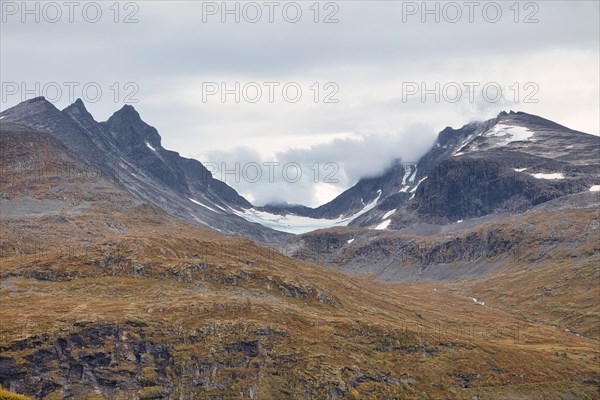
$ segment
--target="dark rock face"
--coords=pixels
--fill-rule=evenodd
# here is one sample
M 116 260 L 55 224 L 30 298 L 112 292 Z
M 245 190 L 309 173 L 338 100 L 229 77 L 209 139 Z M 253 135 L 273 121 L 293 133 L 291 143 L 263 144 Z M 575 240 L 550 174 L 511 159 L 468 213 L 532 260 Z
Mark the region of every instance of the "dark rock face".
M 38 398 L 46 398 L 51 395 L 74 400 L 95 394 L 105 398 L 124 398 L 122 393 L 130 393 L 129 398 L 171 398 L 176 395 L 188 398 L 200 388 L 211 389 L 223 388 L 245 377 L 229 375 L 224 381 L 215 374 L 220 369 L 245 370 L 251 361 L 272 350 L 272 342 L 282 340 L 281 332 L 265 330 L 257 331 L 255 340 L 241 340 L 230 343 L 220 343 L 219 353 L 202 358 L 194 357 L 187 359 L 176 351 L 176 347 L 202 342 L 204 335 L 215 335 L 214 328 L 169 338 L 162 337 L 160 342 L 147 338 L 148 326 L 132 322 L 123 326 L 108 324 L 79 323 L 65 336 L 53 339 L 46 335 L 15 342 L 8 348 L 3 348 L 3 353 L 26 349 L 32 350 L 20 364 L 11 356 L 0 358 L 0 383 L 3 387 Z M 264 357 L 254 363 L 264 363 Z M 259 368 L 258 364 L 251 369 Z
M 165 346 L 146 340 L 140 328 L 128 327 L 122 328 L 109 324 L 102 324 L 89 326 L 85 325 L 64 337 L 53 340 L 46 336 L 32 338 L 13 343 L 6 351 L 25 349 L 35 350 L 26 357 L 23 364 L 17 365 L 13 358 L 5 357 L 0 360 L 0 368 L 5 372 L 0 375 L 1 385 L 38 398 L 44 398 L 54 392 L 60 392 L 65 399 L 76 399 L 87 393 L 100 393 L 111 398 L 115 390 L 126 390 L 134 393 L 148 386 L 158 386 L 166 388 L 172 385 L 167 378 L 167 370 L 174 362 L 170 350 Z
M 516 172 L 506 165 L 506 160 L 495 160 L 493 155 L 487 157 L 483 154 L 476 158 L 450 159 L 439 163 L 417 190 L 416 199 L 412 206 L 418 213 L 424 216 L 440 217 L 439 222 L 451 222 L 461 219 L 478 217 L 497 212 L 522 212 L 534 206 L 558 197 L 587 190 L 588 186 L 586 179 L 552 180 L 536 179 L 527 174 Z M 562 170 L 562 166 L 558 165 L 558 170 Z
M 161 139 L 156 129 L 143 122 L 138 113 L 132 106 L 125 105 L 122 109 L 114 113 L 108 120 L 100 125 L 114 138 L 118 147 L 139 166 L 163 183 L 178 192 L 189 195 L 191 194 L 186 184 L 185 177 L 181 170 L 174 168 L 178 166 L 177 160 L 179 154 L 161 149 Z M 206 173 L 202 178 L 206 181 L 210 174 Z
M 408 205 L 408 210 L 415 210 L 426 221 L 434 220 L 439 223 L 453 222 L 457 219 L 478 217 L 498 212 L 520 213 L 534 206 L 559 197 L 587 191 L 592 185 L 597 184 L 600 170 L 600 138 L 595 136 L 575 131 L 539 117 L 523 113 L 503 113 L 496 118 L 482 123 L 472 123 L 458 130 L 447 128 L 441 132 L 431 151 L 420 160 L 417 179 L 426 178 L 416 191 L 414 201 Z M 505 140 L 489 134 L 490 130 L 506 126 L 528 130 L 529 138 L 499 145 L 498 141 Z

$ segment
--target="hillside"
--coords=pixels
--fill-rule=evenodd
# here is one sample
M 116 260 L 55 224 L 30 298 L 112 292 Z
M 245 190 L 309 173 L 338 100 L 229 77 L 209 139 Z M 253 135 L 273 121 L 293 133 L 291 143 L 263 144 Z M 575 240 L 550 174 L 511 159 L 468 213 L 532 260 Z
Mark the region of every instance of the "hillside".
M 2 191 L 0 297 L 2 301 L 0 384 L 11 391 L 39 399 L 146 399 L 169 398 L 191 399 L 450 398 L 464 399 L 525 397 L 541 399 L 573 397 L 594 399 L 598 394 L 599 374 L 597 341 L 495 308 L 482 306 L 454 288 L 428 283 L 385 284 L 327 269 L 322 266 L 293 258 L 245 239 L 226 237 L 177 219 L 130 194 L 122 185 L 109 178 L 86 172 L 87 164 L 52 135 L 4 122 L 0 124 Z

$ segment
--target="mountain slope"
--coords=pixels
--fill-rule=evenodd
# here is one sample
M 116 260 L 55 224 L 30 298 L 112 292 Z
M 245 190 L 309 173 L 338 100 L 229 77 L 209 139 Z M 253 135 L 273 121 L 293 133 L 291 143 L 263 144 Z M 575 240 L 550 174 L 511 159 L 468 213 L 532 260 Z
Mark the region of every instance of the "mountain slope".
M 415 210 L 422 220 L 436 221 L 443 223 L 500 212 L 521 213 L 534 206 L 559 197 L 588 191 L 599 183 L 600 163 L 600 137 L 571 130 L 555 123 L 533 115 L 512 113 L 502 113 L 496 118 L 483 123 L 474 123 L 455 131 L 448 129 L 442 132 L 433 148 L 419 163 L 421 167 L 419 174 L 424 183 L 417 189 L 413 204 L 408 205 L 410 210 Z
M 104 123 L 97 123 L 85 108 L 80 99 L 61 112 L 43 98 L 36 98 L 22 103 L 1 113 L 2 122 L 14 123 L 50 133 L 99 174 L 117 182 L 138 198 L 159 206 L 170 214 L 184 220 L 228 234 L 251 237 L 257 240 L 269 241 L 286 236 L 257 224 L 250 223 L 234 214 L 231 210 L 250 207 L 249 203 L 226 184 L 213 178 L 209 171 L 198 161 L 181 157 L 178 153 L 166 150 L 161 146 L 159 133 L 155 129 L 142 121 L 138 113 L 130 106 L 125 106 Z
M 159 208 L 139 200 L 110 178 L 90 173 L 90 167 L 51 134 L 2 121 L 0 125 L 1 239 L 0 297 L 2 304 L 0 331 L 0 384 L 11 391 L 42 399 L 145 399 L 168 398 L 195 399 L 277 399 L 412 398 L 501 399 L 519 396 L 548 399 L 568 397 L 595 398 L 598 383 L 597 342 L 478 304 L 451 288 L 439 290 L 428 284 L 387 285 L 325 269 L 318 265 L 295 260 L 241 238 L 229 238 L 171 217 Z

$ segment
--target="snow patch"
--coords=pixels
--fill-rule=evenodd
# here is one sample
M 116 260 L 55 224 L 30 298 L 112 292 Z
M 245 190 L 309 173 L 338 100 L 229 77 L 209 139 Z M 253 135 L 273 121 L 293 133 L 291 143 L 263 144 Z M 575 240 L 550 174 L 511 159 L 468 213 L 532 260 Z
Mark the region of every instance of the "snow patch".
M 516 172 L 522 172 L 528 169 L 529 168 L 514 168 L 512 169 Z
M 194 199 L 190 198 L 189 199 L 189 200 L 196 204 L 201 206 L 207 209 L 216 213 L 218 213 L 220 212 L 216 210 Z
M 458 150 L 454 153 L 454 156 L 458 156 L 463 154 L 462 152 L 474 139 L 476 135 L 475 134 L 471 134 L 458 146 Z
M 5 117 L 6 116 L 2 116 L 1 118 L 0 116 L 0 120 L 4 119 Z
M 416 164 L 413 172 L 412 174 L 411 174 L 409 179 L 408 182 L 414 182 L 416 175 L 417 171 L 417 167 Z
M 392 209 L 394 210 L 391 210 L 385 213 L 383 217 L 382 216 L 382 220 L 385 220 L 386 219 L 396 212 L 397 209 Z
M 594 185 L 589 188 L 590 193 L 591 192 L 600 192 L 600 185 Z
M 507 145 L 514 142 L 524 142 L 529 141 L 534 134 L 534 132 L 524 127 L 504 124 L 499 123 L 489 130 L 481 134 L 471 134 L 462 142 L 452 154 L 454 157 L 462 155 L 469 151 L 468 146 L 478 137 L 483 137 L 489 139 L 493 139 L 489 142 L 492 147 L 499 147 Z
M 461 219 L 459 220 L 456 221 L 457 224 L 463 222 L 463 219 Z
M 348 239 L 347 243 L 350 244 L 356 239 L 353 238 L 349 240 Z
M 564 174 L 560 173 L 536 173 L 530 175 L 537 179 L 563 179 L 565 178 Z
M 405 185 L 412 172 L 410 168 L 411 167 L 407 167 L 403 176 L 402 181 L 402 185 Z
M 476 303 L 483 306 L 486 304 L 484 302 L 477 299 L 478 298 L 471 297 L 472 300 Z
M 146 146 L 154 152 L 158 151 L 155 149 L 157 148 L 155 148 L 150 144 L 147 142 L 145 142 Z
M 401 193 L 405 193 L 409 190 L 411 186 L 409 182 L 414 182 L 415 177 L 416 175 L 417 169 L 416 165 L 412 166 L 413 165 L 405 165 L 405 171 L 401 184 L 404 186 L 398 191 Z
M 389 225 L 391 221 L 392 220 L 388 219 L 379 224 L 373 229 L 378 230 L 386 230 Z
M 513 142 L 520 141 L 528 141 L 535 133 L 524 127 L 518 126 L 512 126 L 504 124 L 496 124 L 495 126 L 484 134 L 484 136 L 489 137 L 493 137 L 503 139 L 497 144 L 502 146 Z
M 411 193 L 415 193 L 417 189 L 422 182 L 427 179 L 427 175 L 426 177 L 422 178 L 416 185 L 413 189 L 410 190 Z

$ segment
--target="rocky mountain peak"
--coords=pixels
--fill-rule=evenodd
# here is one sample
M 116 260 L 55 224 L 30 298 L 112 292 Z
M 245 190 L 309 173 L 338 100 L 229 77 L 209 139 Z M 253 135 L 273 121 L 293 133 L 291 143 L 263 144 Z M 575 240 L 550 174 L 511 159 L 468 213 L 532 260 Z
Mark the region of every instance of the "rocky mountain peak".
M 94 121 L 93 117 L 86 108 L 82 100 L 78 98 L 76 101 L 61 111 L 73 117 L 77 120 L 90 120 Z
M 27 100 L 26 100 L 13 107 L 10 108 L 2 112 L 1 115 L 11 117 L 11 116 L 18 117 L 25 117 L 37 115 L 43 115 L 47 117 L 51 117 L 59 111 L 54 105 L 42 96 Z
M 133 147 L 141 145 L 146 146 L 150 146 L 156 149 L 161 147 L 161 138 L 156 129 L 143 121 L 138 112 L 133 106 L 126 104 L 119 110 L 114 113 L 104 124 L 106 125 L 113 136 L 119 143 L 128 147 Z

